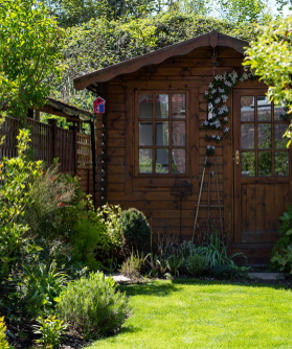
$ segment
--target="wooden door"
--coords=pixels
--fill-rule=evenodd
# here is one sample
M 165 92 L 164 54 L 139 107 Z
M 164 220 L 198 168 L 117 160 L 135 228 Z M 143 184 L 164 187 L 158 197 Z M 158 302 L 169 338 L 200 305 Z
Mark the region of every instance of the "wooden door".
M 287 122 L 283 120 L 285 110 L 270 103 L 265 96 L 265 89 L 235 89 L 233 93 L 233 161 L 234 195 L 233 199 L 234 211 L 234 243 L 243 246 L 259 250 L 266 247 L 266 251 L 270 251 L 278 237 L 279 217 L 287 207 L 290 196 L 291 174 L 291 156 L 286 147 L 286 140 L 281 137 L 287 127 Z

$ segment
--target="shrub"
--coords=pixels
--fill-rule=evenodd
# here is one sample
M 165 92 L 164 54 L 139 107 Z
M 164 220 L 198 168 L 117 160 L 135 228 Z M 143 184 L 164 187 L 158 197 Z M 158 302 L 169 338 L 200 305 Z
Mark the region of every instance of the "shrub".
M 97 258 L 97 250 L 100 249 L 103 253 L 107 252 L 109 248 L 104 224 L 101 222 L 96 220 L 95 224 L 86 217 L 77 222 L 73 228 L 73 232 L 70 238 L 72 245 L 72 260 L 77 263 L 80 262 L 91 270 L 96 271 L 99 265 Z
M 6 332 L 6 326 L 4 321 L 4 317 L 0 317 L 0 348 L 3 349 L 9 349 L 9 347 L 8 343 L 6 339 L 5 330 Z
M 193 254 L 193 255 L 188 256 L 185 261 L 185 266 L 187 273 L 191 276 L 199 276 L 203 274 L 207 269 L 208 268 L 208 264 L 205 257 L 201 256 L 197 254 Z
M 272 255 L 271 261 L 273 268 L 280 271 L 284 271 L 292 274 L 292 206 L 288 206 L 288 211 L 283 214 L 280 218 L 282 223 L 280 227 L 280 237 L 275 246 L 273 250 Z
M 63 321 L 58 319 L 55 316 L 51 315 L 46 318 L 39 317 L 37 320 L 38 324 L 34 326 L 34 333 L 41 337 L 35 341 L 41 348 L 48 349 L 54 349 L 59 348 L 60 340 L 61 340 L 61 336 L 67 327 L 67 326 Z
M 143 265 L 143 258 L 138 255 L 137 256 L 133 253 L 131 253 L 130 257 L 127 258 L 122 264 L 120 271 L 122 274 L 131 278 L 139 278 L 141 274 L 141 272 Z
M 122 232 L 125 238 L 127 246 L 131 250 L 136 250 L 142 252 L 146 252 L 146 253 L 150 251 L 151 244 L 150 239 L 151 241 L 151 229 L 144 214 L 138 210 L 134 208 L 129 209 L 122 212 L 120 221 L 121 227 Z
M 125 295 L 116 290 L 115 281 L 111 278 L 105 278 L 104 273 L 91 273 L 88 278 L 82 277 L 78 280 L 70 282 L 66 288 L 61 292 L 57 306 L 57 310 L 60 317 L 66 322 L 70 323 L 74 326 L 87 338 L 97 338 L 109 334 L 115 333 L 121 326 L 127 317 L 129 312 L 127 299 Z

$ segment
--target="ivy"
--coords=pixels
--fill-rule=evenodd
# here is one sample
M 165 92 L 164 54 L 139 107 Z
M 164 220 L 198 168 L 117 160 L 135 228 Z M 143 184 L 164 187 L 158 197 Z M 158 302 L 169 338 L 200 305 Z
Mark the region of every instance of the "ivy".
M 234 70 L 231 72 L 227 72 L 221 75 L 216 75 L 210 84 L 205 92 L 205 97 L 207 100 L 207 119 L 202 124 L 202 129 L 209 129 L 219 131 L 220 134 L 217 133 L 210 136 L 206 133 L 205 140 L 220 143 L 229 132 L 228 122 L 229 109 L 227 105 L 228 97 L 232 90 L 235 85 L 239 82 L 242 82 L 254 78 L 253 73 L 244 72 L 238 73 Z M 206 155 L 211 156 L 215 154 L 216 147 L 208 144 L 206 148 Z

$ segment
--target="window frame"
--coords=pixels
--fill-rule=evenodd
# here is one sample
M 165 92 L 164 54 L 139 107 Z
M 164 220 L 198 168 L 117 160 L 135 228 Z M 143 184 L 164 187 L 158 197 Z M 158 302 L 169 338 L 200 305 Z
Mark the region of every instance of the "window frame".
M 135 91 L 134 112 L 134 127 L 135 131 L 134 152 L 134 171 L 135 177 L 144 178 L 183 178 L 188 177 L 189 171 L 189 156 L 188 152 L 189 144 L 189 94 L 187 90 L 179 89 L 167 90 L 169 89 L 140 89 Z M 172 150 L 175 149 L 185 149 L 185 173 L 171 173 L 171 167 L 169 167 L 169 173 L 157 173 L 155 170 L 155 166 L 156 156 L 152 157 L 152 173 L 139 173 L 139 150 L 144 148 L 145 149 L 152 149 L 152 154 L 156 154 L 156 149 L 168 149 L 169 164 L 171 164 Z M 139 119 L 139 94 L 152 94 L 153 102 L 152 108 L 153 108 L 152 118 Z M 185 94 L 185 119 L 172 119 L 172 95 L 176 94 Z M 152 133 L 153 141 L 151 146 L 146 146 L 144 147 L 139 145 L 139 122 L 144 122 L 148 121 L 152 123 Z M 157 120 L 160 122 L 168 122 L 169 138 L 168 146 L 157 146 L 154 141 L 156 137 L 155 132 L 156 132 L 155 127 Z M 161 94 L 168 94 L 169 105 L 168 118 L 156 118 L 155 96 Z M 185 146 L 174 146 L 172 137 L 173 133 L 173 121 L 185 121 Z

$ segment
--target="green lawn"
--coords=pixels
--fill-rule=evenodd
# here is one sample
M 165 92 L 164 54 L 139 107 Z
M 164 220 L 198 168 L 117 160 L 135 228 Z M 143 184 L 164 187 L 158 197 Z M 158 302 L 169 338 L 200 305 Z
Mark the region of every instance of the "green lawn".
M 127 348 L 159 349 L 206 348 L 218 349 L 237 348 L 259 348 L 263 349 L 274 348 L 292 348 L 292 291 L 283 289 L 266 286 L 247 286 L 216 282 L 202 282 L 194 280 L 181 280 L 177 281 L 158 281 L 143 285 L 135 285 L 124 287 L 130 297 L 131 315 L 117 335 L 103 340 L 96 341 L 89 349 L 110 348 L 122 349 Z

